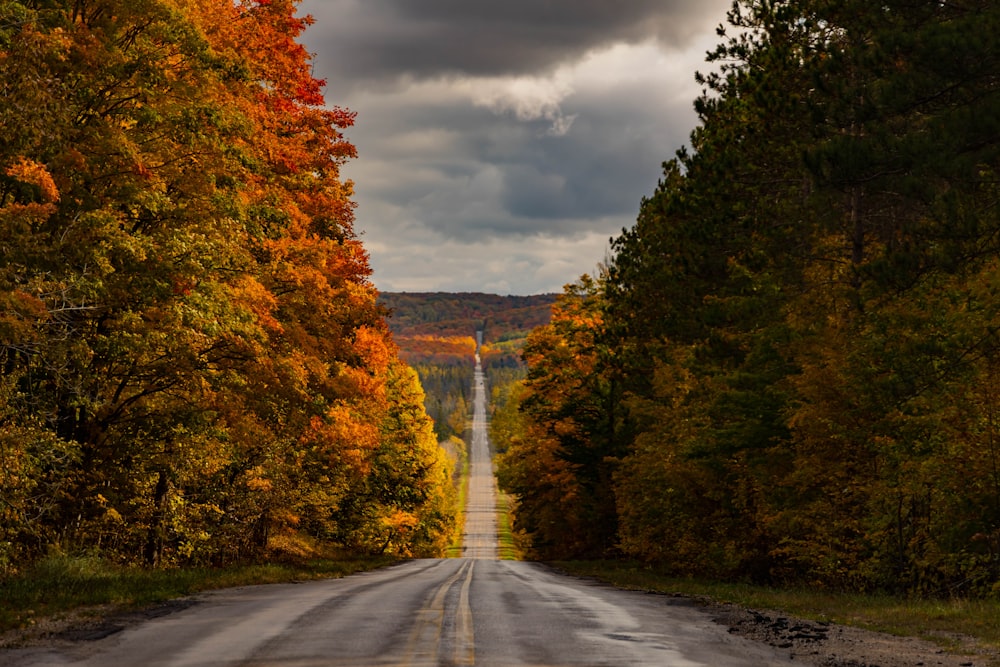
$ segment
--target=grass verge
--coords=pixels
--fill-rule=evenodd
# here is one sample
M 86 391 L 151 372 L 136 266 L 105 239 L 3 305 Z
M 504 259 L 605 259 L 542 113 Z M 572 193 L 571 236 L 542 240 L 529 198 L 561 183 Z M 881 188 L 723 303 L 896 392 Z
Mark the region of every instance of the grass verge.
M 48 557 L 20 574 L 0 580 L 0 632 L 33 626 L 38 619 L 94 608 L 136 609 L 207 590 L 254 584 L 277 583 L 339 577 L 388 565 L 397 559 L 386 557 L 322 559 L 312 559 L 293 564 L 279 563 L 234 566 L 222 568 L 203 568 L 168 570 L 152 570 L 119 567 L 95 557 L 60 556 Z
M 461 477 L 458 487 L 459 524 L 451 545 L 446 551 L 446 558 L 458 558 L 462 556 L 463 548 L 464 526 L 466 512 L 468 493 L 470 474 L 470 464 L 468 454 L 463 454 L 461 460 Z
M 498 491 L 497 498 L 497 517 L 498 551 L 500 560 L 521 560 L 521 554 L 515 542 L 512 530 L 512 519 L 509 507 L 509 503 L 507 495 Z
M 1000 600 L 942 599 L 914 599 L 883 595 L 844 594 L 814 589 L 781 589 L 745 584 L 716 583 L 671 577 L 631 563 L 595 561 L 552 563 L 556 567 L 571 574 L 592 577 L 622 588 L 684 595 L 754 609 L 769 609 L 806 619 L 854 626 L 901 636 L 921 637 L 946 646 L 955 635 L 972 637 L 986 647 L 1000 648 Z

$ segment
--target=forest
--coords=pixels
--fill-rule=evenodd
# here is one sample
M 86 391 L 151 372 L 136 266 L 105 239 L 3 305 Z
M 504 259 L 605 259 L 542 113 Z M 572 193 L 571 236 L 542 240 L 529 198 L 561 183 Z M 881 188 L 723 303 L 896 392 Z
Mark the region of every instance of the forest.
M 450 461 L 437 443 L 416 373 L 400 359 L 370 278 L 368 256 L 353 228 L 352 186 L 339 172 L 356 151 L 343 133 L 355 120 L 352 112 L 327 103 L 298 37 L 311 19 L 296 16 L 292 0 L 19 0 L 0 3 L 0 444 L 0 574 L 11 572 L 50 552 L 89 553 L 120 563 L 162 567 L 251 561 L 328 544 L 352 553 L 439 556 L 457 531 L 457 510 Z
M 636 223 L 615 238 L 607 266 L 567 287 L 554 306 L 552 322 L 532 332 L 523 350 L 529 371 L 497 428 L 500 485 L 518 497 L 517 528 L 539 558 L 629 558 L 674 574 L 857 591 L 884 591 L 932 596 L 1000 594 L 1000 81 L 1000 4 L 990 1 L 741 0 L 734 3 L 700 80 L 704 92 L 694 103 L 700 120 L 687 146 L 665 163 L 658 187 L 641 202 Z
M 356 553 L 439 556 L 458 528 L 452 462 L 438 442 L 464 432 L 476 330 L 494 399 L 491 425 L 502 487 L 517 498 L 516 527 L 535 558 L 627 558 L 680 575 L 934 596 L 1000 594 L 1000 52 L 1000 6 L 991 0 L 736 0 L 708 61 L 690 144 L 665 163 L 658 187 L 639 203 L 637 221 L 614 239 L 606 266 L 554 295 L 378 294 L 354 222 L 353 187 L 340 170 L 357 152 L 345 136 L 355 114 L 327 102 L 298 38 L 309 23 L 288 0 L 7 0 L 0 7 L 0 576 L 53 552 L 92 553 L 119 563 L 163 567 L 251 561 L 326 544 Z
M 477 347 L 476 332 L 483 331 L 482 345 L 479 349 L 489 390 L 493 395 L 490 409 L 496 409 L 506 395 L 508 386 L 524 377 L 526 368 L 520 352 L 530 331 L 549 322 L 550 307 L 558 295 L 507 296 L 479 293 L 415 293 L 381 292 L 378 301 L 388 309 L 390 328 L 399 347 L 401 357 L 416 370 L 426 394 L 426 408 L 434 423 L 435 431 L 441 442 L 453 437 L 463 438 L 471 412 L 473 365 Z

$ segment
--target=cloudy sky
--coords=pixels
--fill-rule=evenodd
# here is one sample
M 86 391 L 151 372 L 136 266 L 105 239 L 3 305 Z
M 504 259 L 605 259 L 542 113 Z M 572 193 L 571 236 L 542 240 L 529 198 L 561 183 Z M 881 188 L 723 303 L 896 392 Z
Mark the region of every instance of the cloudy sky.
M 715 27 L 722 23 L 731 0 L 302 0 L 299 11 L 317 19 L 302 38 L 314 58 L 315 77 L 327 79 L 326 101 L 358 112 L 357 124 L 347 133 L 360 152 L 343 173 L 356 183 L 357 228 L 371 255 L 375 286 L 384 291 L 478 291 L 502 294 L 556 292 L 605 259 L 609 238 L 634 223 L 641 198 L 652 193 L 660 175 L 660 164 L 686 143 L 696 121 L 691 104 L 700 91 L 693 78 L 696 70 L 705 71 L 704 54 L 716 44 Z

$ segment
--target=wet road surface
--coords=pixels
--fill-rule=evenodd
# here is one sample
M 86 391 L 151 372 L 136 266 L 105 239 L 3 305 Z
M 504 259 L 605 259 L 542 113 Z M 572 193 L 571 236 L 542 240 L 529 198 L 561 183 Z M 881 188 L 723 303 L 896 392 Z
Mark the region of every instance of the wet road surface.
M 82 667 L 398 667 L 476 666 L 752 667 L 796 664 L 772 648 L 736 637 L 699 608 L 671 597 L 624 591 L 563 575 L 535 563 L 497 560 L 495 485 L 486 432 L 485 385 L 478 359 L 475 376 L 473 435 L 470 450 L 470 485 L 463 558 L 414 561 L 337 580 L 237 588 L 198 595 L 188 607 L 96 641 L 60 642 L 48 647 L 0 651 L 0 665 L 47 667 L 78 665 Z

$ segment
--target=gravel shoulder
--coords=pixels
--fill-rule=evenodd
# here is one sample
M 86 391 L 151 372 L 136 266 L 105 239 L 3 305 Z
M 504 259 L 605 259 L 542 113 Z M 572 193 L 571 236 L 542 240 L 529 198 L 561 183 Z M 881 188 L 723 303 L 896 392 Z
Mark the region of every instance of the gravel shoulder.
M 846 626 L 810 621 L 787 616 L 778 612 L 743 609 L 735 606 L 711 604 L 710 609 L 716 622 L 728 626 L 729 632 L 785 650 L 802 664 L 823 667 L 1000 667 L 1000 650 L 981 648 L 970 638 L 958 636 L 941 637 L 942 642 L 953 648 L 947 651 L 935 642 L 913 637 L 902 637 Z
M 84 644 L 106 638 L 132 626 L 186 609 L 198 603 L 198 598 L 193 596 L 169 601 L 139 609 L 126 609 L 112 605 L 89 607 L 58 615 L 38 618 L 30 625 L 23 628 L 0 633 L 0 649 L 70 647 L 76 644 Z

